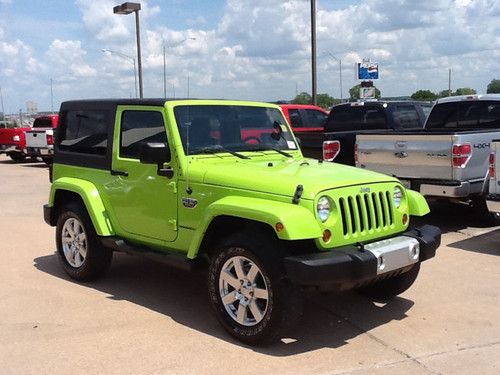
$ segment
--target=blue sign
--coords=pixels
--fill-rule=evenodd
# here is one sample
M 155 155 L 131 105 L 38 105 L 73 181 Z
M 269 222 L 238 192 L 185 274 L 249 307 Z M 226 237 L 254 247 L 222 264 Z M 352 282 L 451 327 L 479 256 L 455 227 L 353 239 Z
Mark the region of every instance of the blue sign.
M 357 79 L 362 80 L 374 80 L 379 79 L 379 74 L 378 63 L 364 62 L 362 63 L 357 63 Z

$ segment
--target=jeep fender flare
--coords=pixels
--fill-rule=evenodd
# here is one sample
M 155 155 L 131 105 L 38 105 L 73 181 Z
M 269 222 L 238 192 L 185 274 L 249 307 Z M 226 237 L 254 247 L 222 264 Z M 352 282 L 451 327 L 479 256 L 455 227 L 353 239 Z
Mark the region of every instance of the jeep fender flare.
M 53 182 L 51 189 L 49 201 L 49 207 L 54 207 L 55 203 L 56 195 L 59 192 L 65 191 L 74 193 L 80 196 L 90 217 L 96 231 L 99 236 L 110 236 L 115 234 L 98 190 L 94 184 L 89 181 L 70 177 L 62 177 Z
M 234 196 L 228 196 L 214 202 L 207 207 L 205 214 L 194 234 L 188 253 L 187 258 L 194 259 L 197 255 L 205 234 L 209 226 L 213 219 L 219 216 L 229 216 L 242 219 L 246 219 L 266 224 L 272 227 L 278 238 L 284 240 L 299 240 L 320 238 L 323 235 L 321 229 L 316 219 L 311 211 L 304 207 L 290 203 L 278 202 L 264 199 Z M 283 224 L 283 230 L 277 232 L 276 227 L 277 222 Z
M 407 188 L 406 192 L 408 203 L 408 208 L 409 208 L 408 212 L 410 216 L 423 216 L 429 213 L 430 209 L 426 200 L 423 195 L 418 192 L 408 189 Z

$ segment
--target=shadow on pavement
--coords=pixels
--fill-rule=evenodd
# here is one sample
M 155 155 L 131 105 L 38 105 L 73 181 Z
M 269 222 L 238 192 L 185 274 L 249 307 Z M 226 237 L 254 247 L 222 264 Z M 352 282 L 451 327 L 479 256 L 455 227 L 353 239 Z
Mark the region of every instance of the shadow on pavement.
M 500 225 L 500 221 L 496 220 L 495 219 L 494 215 L 480 214 L 473 208 L 464 204 L 443 200 L 439 201 L 429 201 L 431 212 L 423 217 L 413 217 L 413 225 L 418 226 L 429 224 L 437 226 L 441 229 L 442 233 L 454 232 L 465 229 L 469 227 L 482 228 L 488 228 Z
M 470 238 L 452 243 L 447 246 L 473 252 L 491 255 L 495 255 L 500 256 L 500 229 L 497 229 L 490 232 Z
M 115 253 L 110 271 L 105 277 L 95 282 L 80 284 L 105 293 L 115 300 L 125 300 L 160 313 L 171 318 L 180 324 L 239 346 L 248 347 L 230 337 L 218 323 L 210 308 L 207 297 L 205 276 L 203 272 L 188 273 L 142 258 Z M 354 293 L 334 294 L 309 293 L 306 297 L 304 314 L 303 318 L 287 339 L 265 347 L 251 347 L 252 350 L 268 355 L 282 357 L 324 348 L 336 348 L 348 344 L 348 340 L 356 337 L 375 327 L 381 326 L 394 320 L 403 320 L 406 316 L 406 312 L 413 306 L 413 302 L 399 297 L 384 305 L 376 304 Z M 38 270 L 71 282 L 58 263 L 57 254 L 34 259 L 35 266 Z

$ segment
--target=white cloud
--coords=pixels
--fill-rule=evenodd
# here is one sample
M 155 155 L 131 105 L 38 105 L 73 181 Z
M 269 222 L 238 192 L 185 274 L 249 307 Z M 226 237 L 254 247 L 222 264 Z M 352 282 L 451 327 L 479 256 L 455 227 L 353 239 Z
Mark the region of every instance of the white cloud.
M 447 70 L 452 67 L 454 87 L 470 86 L 481 92 L 497 73 L 500 54 L 500 0 L 363 0 L 343 9 L 326 10 L 318 1 L 317 30 L 319 91 L 339 96 L 338 83 L 339 62 L 330 57 L 329 53 L 342 60 L 344 95 L 354 83 L 353 64 L 366 57 L 379 62 L 382 79 L 376 84 L 386 96 L 407 95 L 419 89 L 441 90 L 447 87 Z M 152 1 L 142 1 L 141 20 L 141 35 L 145 96 L 163 96 L 163 59 L 162 46 L 166 45 L 166 70 L 169 95 L 186 96 L 189 77 L 190 96 L 271 100 L 292 98 L 296 91 L 310 91 L 310 17 L 309 0 L 227 0 L 223 15 L 216 26 L 208 29 L 206 16 L 194 13 L 185 28 L 168 28 L 160 19 L 161 7 L 148 5 Z M 47 103 L 47 83 L 53 78 L 55 95 L 61 100 L 76 97 L 110 97 L 135 95 L 132 61 L 113 55 L 101 54 L 100 49 L 107 48 L 136 58 L 134 16 L 115 16 L 111 9 L 117 2 L 113 0 L 75 0 L 81 12 L 84 35 L 69 38 L 63 33 L 42 51 L 35 52 L 29 42 L 19 37 L 8 39 L 5 24 L 0 30 L 0 78 L 5 79 L 12 91 L 19 88 Z

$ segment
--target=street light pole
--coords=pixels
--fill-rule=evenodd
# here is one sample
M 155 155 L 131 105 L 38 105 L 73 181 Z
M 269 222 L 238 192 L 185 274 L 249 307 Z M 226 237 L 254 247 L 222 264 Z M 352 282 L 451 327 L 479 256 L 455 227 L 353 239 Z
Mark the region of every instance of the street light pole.
M 140 98 L 143 98 L 143 88 L 142 69 L 141 50 L 140 35 L 140 31 L 139 12 L 141 9 L 141 4 L 139 3 L 126 2 L 122 4 L 114 7 L 113 10 L 114 14 L 127 15 L 133 12 L 135 13 L 136 29 L 137 53 L 138 74 L 139 78 L 139 92 Z M 135 67 L 135 61 L 134 64 Z
M 163 43 L 162 47 L 163 57 L 163 88 L 164 98 L 168 97 L 167 96 L 167 90 L 166 69 L 166 46 L 164 40 Z M 168 46 L 170 47 L 170 48 L 179 46 L 188 40 L 196 40 L 196 38 L 194 37 L 188 37 L 173 45 Z
M 317 83 L 316 60 L 316 0 L 311 0 L 311 53 L 312 75 L 312 97 L 313 105 L 317 105 Z
M 137 99 L 137 80 L 136 63 L 135 58 L 132 57 L 123 53 L 107 49 L 102 49 L 101 51 L 105 53 L 108 53 L 117 55 L 130 61 L 133 63 L 134 73 L 134 80 L 135 96 Z
M 334 59 L 335 60 L 339 62 L 339 81 L 340 95 L 340 99 L 341 103 L 343 102 L 343 98 L 342 79 L 342 60 L 336 57 L 331 53 L 327 51 L 328 55 Z

